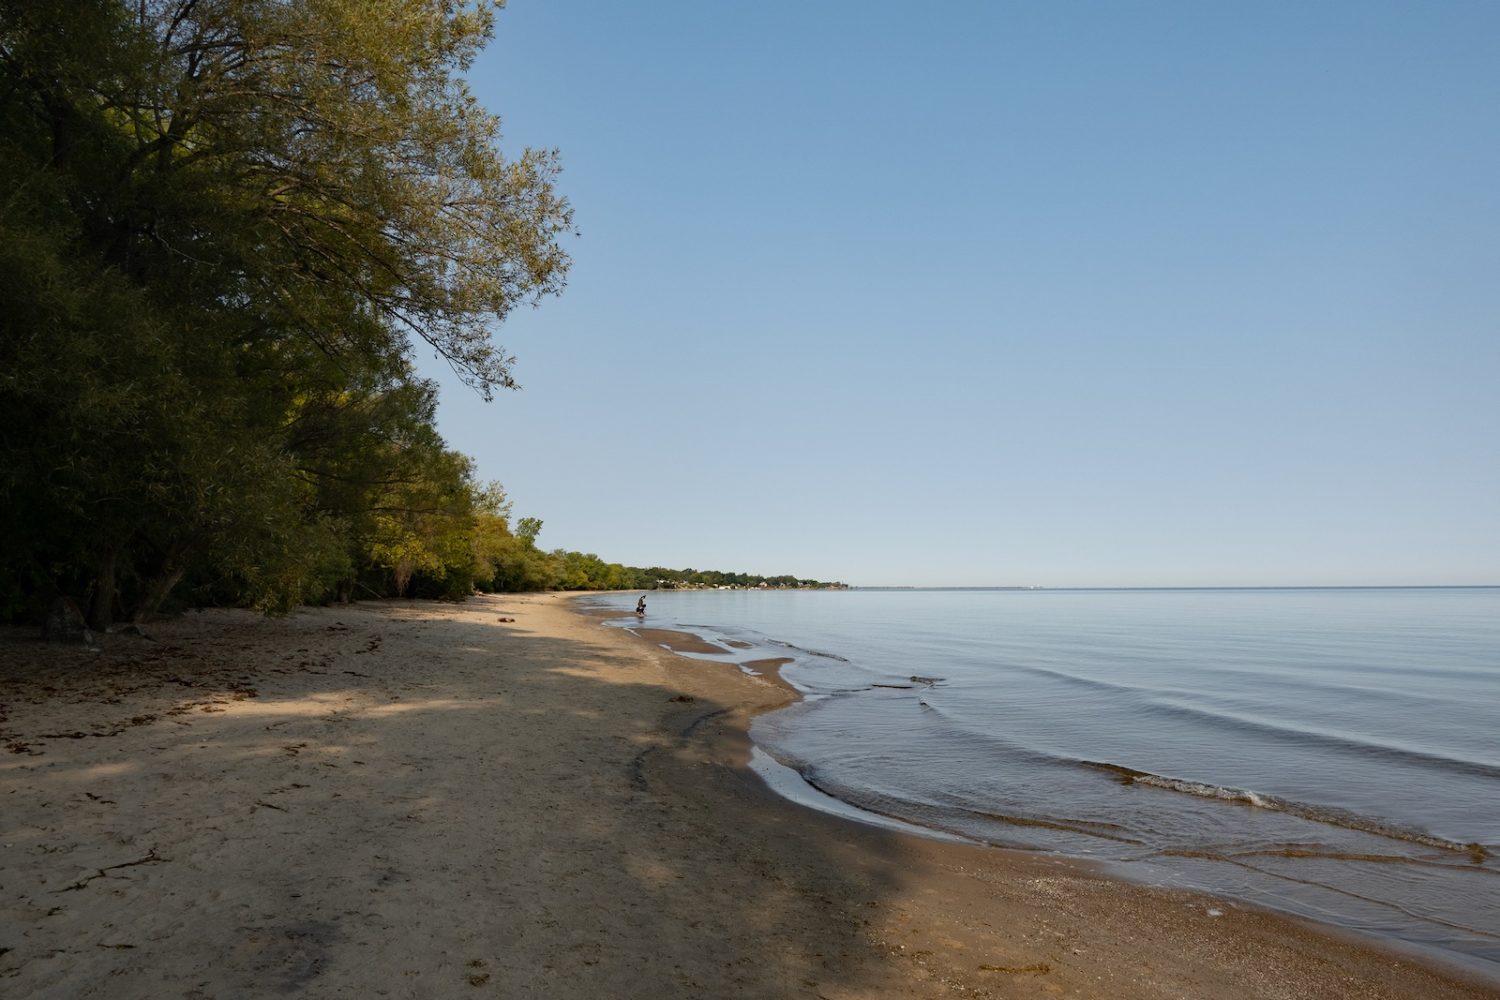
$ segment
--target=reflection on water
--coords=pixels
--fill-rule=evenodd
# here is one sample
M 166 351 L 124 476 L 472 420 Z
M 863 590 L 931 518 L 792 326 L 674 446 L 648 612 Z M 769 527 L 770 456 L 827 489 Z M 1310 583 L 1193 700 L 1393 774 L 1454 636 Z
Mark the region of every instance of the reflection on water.
M 802 703 L 756 720 L 757 744 L 821 792 L 868 811 L 1004 846 L 1064 852 L 1122 864 L 1139 878 L 1213 891 L 1428 947 L 1500 976 L 1500 669 L 1500 588 L 1410 590 L 753 592 L 655 594 L 650 627 L 683 627 L 713 644 L 692 655 L 738 663 L 786 656 L 781 674 L 808 696 Z

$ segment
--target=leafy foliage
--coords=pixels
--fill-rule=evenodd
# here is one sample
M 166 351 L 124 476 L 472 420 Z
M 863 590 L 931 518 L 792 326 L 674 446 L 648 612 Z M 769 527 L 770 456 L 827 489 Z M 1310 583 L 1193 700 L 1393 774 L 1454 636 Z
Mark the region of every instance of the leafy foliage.
M 93 623 L 149 614 L 184 583 L 197 598 L 245 601 L 272 611 L 361 589 L 398 593 L 414 585 L 466 594 L 482 566 L 476 524 L 505 515 L 433 429 L 433 388 L 410 374 L 412 345 L 425 342 L 483 395 L 514 384 L 511 358 L 491 340 L 492 325 L 516 306 L 561 290 L 568 262 L 558 240 L 571 229 L 570 207 L 553 190 L 557 158 L 546 151 L 502 157 L 497 120 L 472 99 L 459 76 L 492 31 L 492 6 L 443 0 L 99 0 L 0 0 L 0 172 L 13 181 L 0 202 L 0 527 L 13 542 L 0 555 L 0 615 L 28 615 L 58 592 L 89 595 Z

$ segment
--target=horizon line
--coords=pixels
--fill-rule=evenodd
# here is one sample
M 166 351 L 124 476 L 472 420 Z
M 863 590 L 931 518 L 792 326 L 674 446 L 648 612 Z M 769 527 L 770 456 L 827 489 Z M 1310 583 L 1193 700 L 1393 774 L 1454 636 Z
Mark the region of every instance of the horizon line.
M 1163 591 L 1186 590 L 1400 590 L 1423 589 L 1500 589 L 1500 583 L 1466 583 L 1462 584 L 1269 584 L 1137 585 L 974 585 L 952 584 L 920 585 L 877 585 L 845 584 L 849 590 L 887 590 L 926 591 L 949 590 L 1038 591 Z

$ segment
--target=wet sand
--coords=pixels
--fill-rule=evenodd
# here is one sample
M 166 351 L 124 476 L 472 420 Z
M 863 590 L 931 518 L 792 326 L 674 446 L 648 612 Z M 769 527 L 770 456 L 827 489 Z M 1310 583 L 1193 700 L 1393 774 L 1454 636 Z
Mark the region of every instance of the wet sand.
M 194 613 L 152 629 L 156 641 L 111 636 L 102 654 L 39 645 L 28 630 L 0 632 L 0 992 L 9 997 L 477 996 L 594 997 L 1300 997 L 1467 998 L 1500 996 L 1494 984 L 1468 982 L 1361 941 L 1215 899 L 1124 884 L 1063 860 L 931 841 L 811 812 L 772 795 L 749 770 L 748 720 L 794 696 L 772 678 L 682 657 L 570 609 L 566 598 L 538 595 L 479 598 L 464 605 L 392 602 L 305 611 L 277 621 L 237 612 Z

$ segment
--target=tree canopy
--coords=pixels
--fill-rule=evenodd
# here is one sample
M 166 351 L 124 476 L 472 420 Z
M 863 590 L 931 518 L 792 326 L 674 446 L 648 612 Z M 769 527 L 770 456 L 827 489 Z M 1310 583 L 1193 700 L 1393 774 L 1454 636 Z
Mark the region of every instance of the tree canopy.
M 426 344 L 484 396 L 514 384 L 512 360 L 491 335 L 513 308 L 562 289 L 572 211 L 555 190 L 556 154 L 529 150 L 502 156 L 498 120 L 475 101 L 461 75 L 493 30 L 493 5 L 441 0 L 65 0 L 49 4 L 0 0 L 0 170 L 12 183 L 0 202 L 0 411 L 0 528 L 13 543 L 0 555 L 0 609 L 13 616 L 56 593 L 86 594 L 95 623 L 149 612 L 180 584 L 273 609 L 389 576 L 378 590 L 400 589 L 425 572 L 461 589 L 459 564 L 474 568 L 474 519 L 496 513 L 467 459 L 447 449 L 435 430 L 433 388 L 412 375 L 411 351 Z

